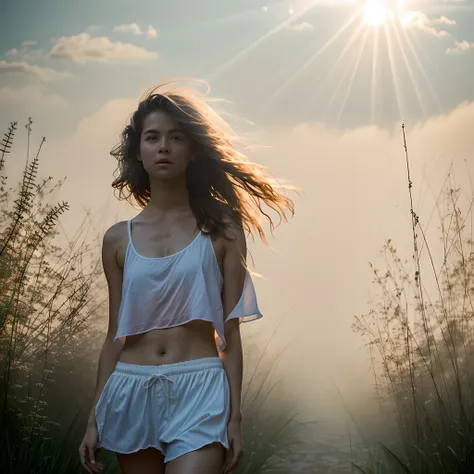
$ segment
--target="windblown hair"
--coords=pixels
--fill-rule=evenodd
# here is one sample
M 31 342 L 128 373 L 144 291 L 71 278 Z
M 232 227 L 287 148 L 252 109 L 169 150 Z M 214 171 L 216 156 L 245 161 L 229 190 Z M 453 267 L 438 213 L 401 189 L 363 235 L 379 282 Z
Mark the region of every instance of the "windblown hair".
M 294 202 L 278 191 L 277 187 L 294 190 L 298 188 L 282 185 L 270 175 L 264 167 L 251 161 L 242 153 L 238 151 L 232 140 L 235 135 L 229 126 L 206 101 L 204 95 L 188 89 L 180 87 L 158 93 L 155 91 L 170 83 L 166 82 L 152 89 L 141 98 L 137 109 L 132 115 L 130 122 L 121 133 L 120 143 L 109 153 L 118 160 L 118 175 L 111 185 L 119 191 L 119 199 L 125 199 L 131 202 L 131 196 L 143 209 L 150 199 L 150 182 L 148 174 L 137 159 L 144 120 L 152 111 L 163 110 L 179 123 L 184 133 L 190 138 L 196 159 L 189 163 L 186 173 L 186 182 L 191 207 L 201 230 L 225 235 L 225 231 L 231 223 L 253 235 L 253 230 L 257 231 L 261 239 L 267 244 L 266 235 L 258 219 L 259 215 L 258 211 L 268 219 L 272 233 L 274 226 L 272 219 L 262 208 L 263 202 L 280 215 L 280 220 L 288 221 L 286 211 L 294 215 Z

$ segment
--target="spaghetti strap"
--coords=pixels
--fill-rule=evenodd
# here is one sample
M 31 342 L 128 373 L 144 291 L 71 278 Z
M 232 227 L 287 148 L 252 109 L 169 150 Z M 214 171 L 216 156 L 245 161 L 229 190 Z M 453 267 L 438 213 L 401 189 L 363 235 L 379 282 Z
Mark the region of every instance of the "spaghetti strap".
M 132 243 L 131 232 L 131 219 L 128 219 L 127 224 L 128 230 L 128 234 L 129 242 Z

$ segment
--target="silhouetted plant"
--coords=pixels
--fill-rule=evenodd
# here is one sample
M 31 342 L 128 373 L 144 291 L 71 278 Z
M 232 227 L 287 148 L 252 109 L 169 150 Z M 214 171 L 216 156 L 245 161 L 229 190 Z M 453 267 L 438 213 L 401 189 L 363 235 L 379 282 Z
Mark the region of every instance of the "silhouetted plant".
M 448 208 L 447 217 L 441 219 L 443 254 L 441 269 L 436 268 L 434 256 L 413 205 L 411 175 L 404 127 L 403 140 L 407 170 L 412 228 L 414 272 L 406 269 L 390 239 L 384 247 L 388 269 L 382 273 L 373 268 L 375 282 L 382 290 L 381 301 L 367 314 L 356 318 L 353 328 L 365 338 L 373 356 L 374 369 L 378 400 L 384 413 L 391 412 L 394 425 L 398 433 L 398 441 L 391 446 L 383 442 L 380 447 L 386 461 L 377 466 L 368 462 L 357 464 L 360 473 L 390 472 L 442 474 L 474 472 L 474 407 L 473 366 L 474 344 L 473 332 L 474 312 L 474 251 L 471 230 L 467 235 L 465 222 L 472 214 L 472 198 L 464 218 L 459 205 L 460 190 L 452 187 L 450 174 L 443 189 Z M 428 275 L 422 264 L 422 250 L 426 251 L 435 289 L 435 295 L 427 287 Z M 439 198 L 436 204 L 441 217 Z
M 62 184 L 51 185 L 52 177 L 38 181 L 39 156 L 45 141 L 43 137 L 34 158 L 29 160 L 32 119 L 26 125 L 28 136 L 27 158 L 20 185 L 16 191 L 6 188 L 5 157 L 12 149 L 17 123 L 12 123 L 0 145 L 0 291 L 0 465 L 8 472 L 49 473 L 78 471 L 77 461 L 64 447 L 66 443 L 76 444 L 72 425 L 62 429 L 61 436 L 57 432 L 58 424 L 54 419 L 60 410 L 56 407 L 49 410 L 47 388 L 55 387 L 52 375 L 57 375 L 68 349 L 77 347 L 77 336 L 86 331 L 85 323 L 98 306 L 100 285 L 94 278 L 98 272 L 98 259 L 91 256 L 88 247 L 78 240 L 72 241 L 65 248 L 54 245 L 53 238 L 58 235 L 55 229 L 60 218 L 69 208 L 66 202 L 49 204 L 46 198 L 56 192 Z M 65 437 L 65 430 L 71 432 Z

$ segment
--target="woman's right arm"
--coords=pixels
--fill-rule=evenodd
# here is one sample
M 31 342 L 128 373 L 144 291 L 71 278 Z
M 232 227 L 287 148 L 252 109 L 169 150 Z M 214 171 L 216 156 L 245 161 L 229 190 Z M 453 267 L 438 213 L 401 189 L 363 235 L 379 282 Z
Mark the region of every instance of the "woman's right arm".
M 108 379 L 112 373 L 115 367 L 122 348 L 120 341 L 113 342 L 115 336 L 117 331 L 118 319 L 118 313 L 121 301 L 123 270 L 119 264 L 117 258 L 123 223 L 117 223 L 108 229 L 104 235 L 102 249 L 102 263 L 108 286 L 109 302 L 109 314 L 108 329 L 99 358 L 94 399 L 88 422 L 88 427 L 92 426 L 96 427 L 95 409 L 97 402 Z

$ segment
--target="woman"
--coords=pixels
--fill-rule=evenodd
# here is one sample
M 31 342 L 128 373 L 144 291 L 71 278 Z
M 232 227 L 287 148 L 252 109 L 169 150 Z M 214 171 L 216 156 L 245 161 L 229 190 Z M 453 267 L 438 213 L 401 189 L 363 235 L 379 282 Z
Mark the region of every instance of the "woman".
M 115 224 L 106 231 L 103 239 L 102 258 L 109 291 L 109 325 L 99 360 L 95 396 L 85 435 L 79 449 L 81 463 L 88 472 L 97 472 L 103 465 L 95 461 L 95 450 L 100 446 L 116 453 L 122 473 L 218 474 L 231 472 L 238 464 L 243 454 L 241 399 L 242 371 L 242 349 L 239 323 L 261 318 L 252 280 L 246 265 L 246 232 L 256 231 L 267 242 L 252 201 L 274 228 L 271 218 L 261 210 L 261 202 L 267 204 L 286 220 L 285 209 L 294 214 L 293 202 L 277 191 L 275 182 L 236 149 L 227 125 L 200 96 L 178 88 L 158 93 L 155 88 L 142 99 L 122 135 L 120 144 L 110 153 L 118 159 L 119 175 L 112 184 L 128 199 L 132 196 L 143 210 L 133 219 Z

